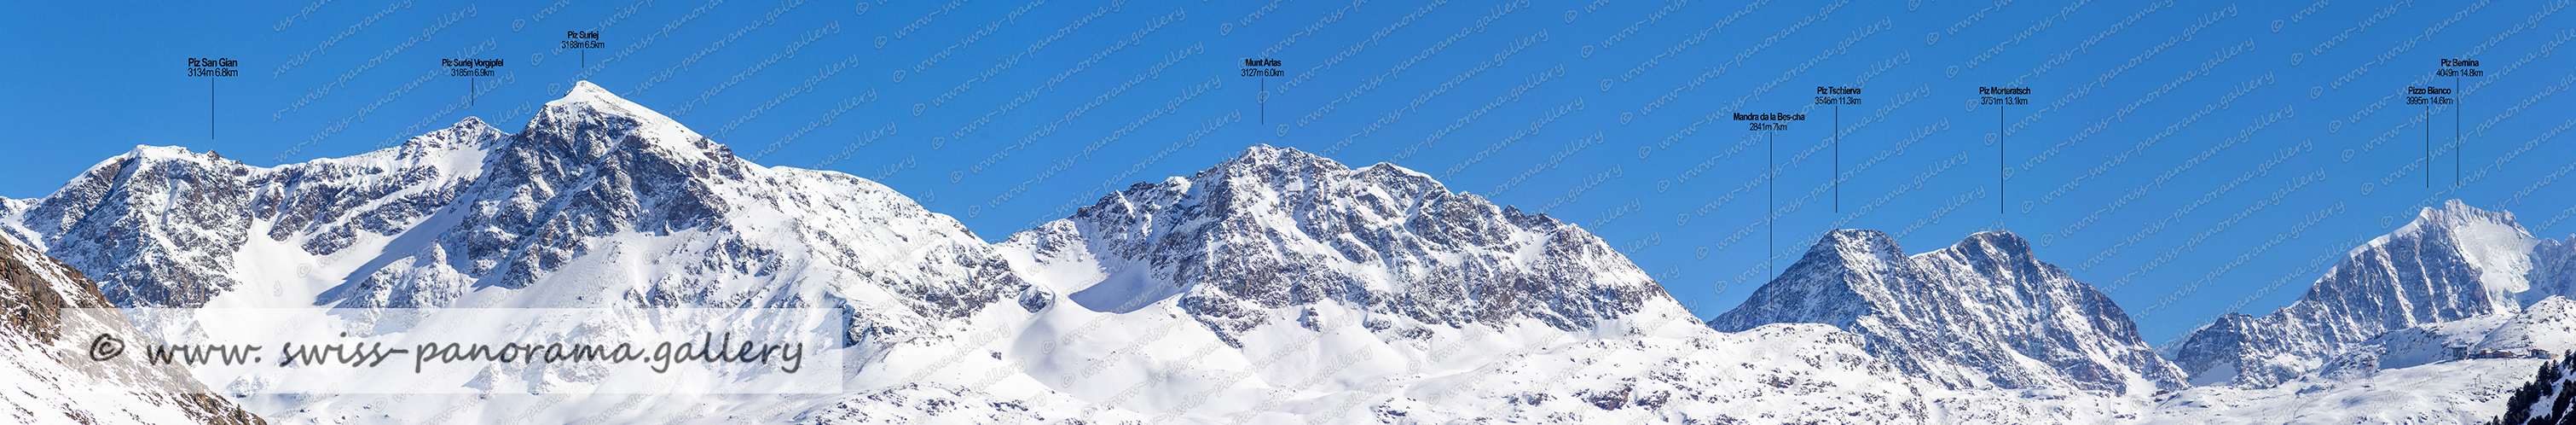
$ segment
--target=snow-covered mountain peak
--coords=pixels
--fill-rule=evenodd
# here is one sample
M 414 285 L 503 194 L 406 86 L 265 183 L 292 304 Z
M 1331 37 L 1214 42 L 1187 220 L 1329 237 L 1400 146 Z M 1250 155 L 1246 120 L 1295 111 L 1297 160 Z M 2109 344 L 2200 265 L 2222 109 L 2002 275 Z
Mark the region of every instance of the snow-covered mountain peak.
M 2482 245 L 2501 245 L 2508 248 L 2518 247 L 2526 249 L 2537 240 L 2519 225 L 2514 214 L 2508 211 L 2489 211 L 2469 206 L 2459 200 L 2447 200 L 2441 207 L 2427 207 L 2420 209 L 2416 218 L 2400 228 L 2378 237 L 2363 246 L 2354 248 L 2351 252 L 2356 253 L 2375 247 L 2383 246 L 2394 241 L 2415 238 L 2457 238 Z
M 2518 223 L 2510 211 L 2488 211 L 2468 206 L 2463 201 L 2447 200 L 2441 208 L 2423 207 L 2416 220 L 2396 231 L 2372 240 L 2371 245 L 2376 246 L 2407 237 L 2447 237 L 2459 250 L 2459 255 L 2479 271 L 2478 280 L 2489 294 L 2500 299 L 2510 299 L 2511 295 L 2530 289 L 2524 275 L 2532 268 L 2531 250 L 2539 241 Z
M 447 127 L 407 139 L 403 145 L 427 149 L 480 148 L 488 147 L 494 141 L 491 136 L 506 136 L 510 134 L 476 117 L 469 116 Z
M 1954 244 L 1950 249 L 1973 249 L 2024 256 L 2032 255 L 2027 240 L 2007 230 L 1995 230 L 1974 233 Z
M 1267 144 L 1256 144 L 1246 148 L 1235 156 L 1213 167 L 1208 171 L 1257 169 L 1268 168 L 1302 168 L 1311 167 L 1332 170 L 1345 170 L 1350 169 L 1336 161 L 1293 148 L 1272 146 Z
M 165 160 L 182 160 L 202 163 L 222 159 L 211 151 L 204 153 L 198 153 L 182 146 L 160 146 L 138 145 L 125 153 L 101 162 L 103 163 L 134 159 Z
M 242 162 L 225 158 L 215 151 L 196 152 L 184 146 L 162 146 L 138 145 L 126 152 L 100 161 L 84 171 L 80 178 L 100 177 L 113 179 L 120 178 L 138 168 L 159 164 L 182 164 L 193 167 L 210 167 L 229 168 L 250 167 Z
M 617 96 L 605 89 L 582 80 L 563 97 L 546 103 L 520 134 L 525 139 L 532 139 L 540 150 L 560 152 L 573 158 L 599 158 L 614 150 L 627 149 L 647 151 L 669 158 L 704 158 L 711 161 L 737 163 L 746 162 L 733 157 L 729 148 L 714 142 L 667 116 Z
M 1218 192 L 1224 196 L 1242 198 L 1271 198 L 1303 200 L 1319 199 L 1322 178 L 1359 181 L 1386 188 L 1419 193 L 1449 193 L 1445 186 L 1428 175 L 1389 163 L 1379 163 L 1366 167 L 1354 169 L 1333 160 L 1295 149 L 1258 144 L 1247 148 L 1240 154 L 1206 170 L 1193 174 L 1190 179 L 1202 184 L 1194 186 Z
M 2521 230 L 2513 213 L 2506 211 L 2489 211 L 2473 207 L 2458 199 L 2446 200 L 2441 207 L 2425 207 L 2420 210 L 2415 220 L 2391 234 L 2393 235 L 2411 235 L 2429 226 L 2447 227 L 2456 229 L 2480 226 L 2495 226 L 2508 227 L 2516 231 Z
M 617 96 L 610 91 L 586 80 L 579 81 L 559 99 L 547 102 L 544 106 L 551 108 L 586 106 L 596 109 L 610 109 L 622 115 L 647 115 L 664 120 L 670 120 L 657 112 Z
M 1902 261 L 1908 256 L 1892 237 L 1880 231 L 1863 229 L 1837 229 L 1824 234 L 1819 242 L 1811 246 L 1806 256 L 1819 261 L 1830 261 L 1846 263 L 1863 261 L 1874 262 Z M 1802 258 L 1801 263 L 1810 261 Z
M 479 169 L 484 152 L 500 147 L 509 141 L 511 134 L 490 125 L 476 117 L 468 117 L 448 127 L 407 139 L 388 155 L 379 151 L 348 158 L 328 158 L 315 160 L 319 162 L 343 161 L 363 158 L 395 161 L 440 163 L 453 170 Z
M 2154 354 L 2138 336 L 2127 315 L 2099 291 L 2034 258 L 2028 243 L 2014 234 L 1999 231 L 1974 234 L 1946 248 L 1909 256 L 1884 233 L 1866 230 L 1837 230 L 1824 235 L 1800 261 L 1757 290 L 1744 304 L 1708 322 L 1719 331 L 1738 332 L 1773 323 L 1825 323 L 1867 337 L 1869 351 L 1908 371 L 1954 389 L 1991 388 L 2064 388 L 2118 393 L 2181 387 L 2181 372 Z
M 488 306 L 855 306 L 853 338 L 891 341 L 920 336 L 1026 288 L 982 242 L 949 217 L 929 212 L 889 188 L 844 173 L 753 165 L 671 119 L 585 82 L 546 106 L 520 133 L 506 133 L 472 117 L 388 149 L 264 169 L 175 148 L 143 147 L 91 170 L 44 199 L 0 202 L 7 231 L 88 273 L 117 306 L 234 307 L 436 307 L 462 302 Z
M 624 116 L 646 121 L 656 121 L 677 122 L 664 115 L 618 96 L 603 88 L 585 80 L 578 82 L 560 98 L 544 103 L 544 109 L 549 112 L 566 113 L 594 113 Z
M 1295 149 L 1253 145 L 1238 156 L 1190 176 L 1134 185 L 1079 210 L 1072 217 L 1012 236 L 1003 246 L 1021 270 L 1036 270 L 1048 287 L 1095 311 L 1124 312 L 1170 303 L 1229 339 L 1269 323 L 1292 322 L 1314 328 L 1315 317 L 1348 308 L 1373 313 L 1369 328 L 1396 335 L 1428 335 L 1421 329 L 1472 325 L 1511 326 L 1524 319 L 1558 330 L 1587 330 L 1655 303 L 1673 303 L 1651 279 L 1600 239 L 1574 226 L 1495 205 L 1479 196 L 1450 192 L 1428 176 L 1385 163 L 1358 169 Z
M 2423 208 L 2413 222 L 2350 251 L 2297 301 L 2261 318 L 2231 318 L 2193 332 L 2174 352 L 2175 362 L 2193 374 L 2195 382 L 2228 382 L 2242 386 L 2267 387 L 2316 371 L 2333 355 L 2386 332 L 2516 310 L 2565 288 L 2548 273 L 2533 273 L 2541 243 L 2519 226 L 2510 212 L 2480 210 L 2454 199 L 2437 208 Z M 2542 279 L 2544 285 L 2532 285 L 2533 276 Z

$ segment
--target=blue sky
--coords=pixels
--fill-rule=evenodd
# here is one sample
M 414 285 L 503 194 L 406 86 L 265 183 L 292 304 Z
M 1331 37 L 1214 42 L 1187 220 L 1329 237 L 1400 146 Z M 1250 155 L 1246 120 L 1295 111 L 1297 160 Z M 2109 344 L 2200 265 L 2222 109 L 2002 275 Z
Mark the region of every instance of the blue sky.
M 533 109 L 582 78 L 667 114 L 762 164 L 831 169 L 881 181 L 997 240 L 1131 183 L 1202 170 L 1254 143 L 1296 147 L 1358 166 L 1387 161 L 1438 177 L 1450 187 L 1583 225 L 1620 249 L 1705 318 L 1734 307 L 1777 266 L 1793 262 L 1818 233 L 1834 227 L 1888 230 L 1912 253 L 1944 247 L 1973 231 L 2007 228 L 2032 240 L 2041 258 L 2110 293 L 2158 346 L 2228 310 L 2262 314 L 2294 299 L 2344 251 L 2449 198 L 2512 211 L 2538 236 L 2566 238 L 2576 200 L 2559 180 L 2576 162 L 2567 95 L 2576 55 L 2549 55 L 2576 35 L 2564 2 L 2454 2 L 1754 1 L 1430 2 L 1419 0 L 1165 2 L 1031 1 L 752 2 L 711 0 L 483 2 L 315 0 L 265 3 L 11 2 L 0 7 L 10 79 L 0 86 L 1 198 L 41 197 L 92 164 L 138 145 L 179 145 L 263 166 L 359 154 L 474 115 L 516 132 Z M 2459 108 L 2404 104 L 2407 87 L 2459 85 Z M 444 77 L 439 58 L 504 59 L 494 77 Z M 1807 113 L 1782 132 L 1752 132 L 1734 113 Z M 186 77 L 186 58 L 237 59 L 240 77 Z M 1977 105 L 1978 87 L 2029 87 L 2028 105 Z M 1862 87 L 1859 105 L 1813 106 L 1816 86 Z M 2479 59 L 2482 78 L 2434 77 L 2441 58 Z M 604 49 L 556 49 L 570 30 L 599 31 Z M 1244 77 L 1244 58 L 1279 59 L 1281 77 Z M 1782 167 L 1774 187 L 1762 175 L 1769 163 Z M 1766 204 L 1782 211 L 1775 227 L 1765 225 Z

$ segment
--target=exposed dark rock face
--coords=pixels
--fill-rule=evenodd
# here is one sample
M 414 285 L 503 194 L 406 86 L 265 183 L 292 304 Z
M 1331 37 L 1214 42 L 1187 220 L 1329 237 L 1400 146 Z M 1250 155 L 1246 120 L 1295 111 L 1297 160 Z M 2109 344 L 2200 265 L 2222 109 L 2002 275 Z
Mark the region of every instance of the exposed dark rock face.
M 1278 320 L 1296 320 L 1298 307 L 1331 303 L 1407 319 L 1368 323 L 1371 328 L 1401 336 L 1420 326 L 1502 325 L 1522 318 L 1562 330 L 1593 329 L 1598 321 L 1635 313 L 1649 302 L 1671 302 L 1668 293 L 1605 242 L 1574 225 L 1496 205 L 1477 195 L 1451 192 L 1429 176 L 1389 164 L 1353 169 L 1306 152 L 1264 145 L 1195 175 L 1139 184 L 1107 196 L 1071 216 L 1013 236 L 1003 245 L 1025 250 L 1040 264 L 1084 263 L 1114 270 L 1110 279 L 1072 297 L 1097 311 L 1129 311 L 1167 297 L 1221 335 L 1229 336 Z
M 1976 233 L 1948 248 L 1909 256 L 1886 234 L 1870 230 L 1838 230 L 1827 234 L 1796 263 L 1754 293 L 1743 305 L 1709 322 L 1719 331 L 1740 332 L 1771 323 L 1827 323 L 1865 336 L 1869 352 L 1913 374 L 1953 388 L 2070 388 L 2118 393 L 2182 388 L 2183 375 L 2173 365 L 2154 355 L 2124 311 L 2092 286 L 2072 279 L 2056 266 L 2036 260 L 2025 240 L 2008 232 Z
M 85 357 L 86 351 L 65 349 L 86 344 L 91 335 L 112 334 L 134 341 L 139 333 L 118 315 L 65 314 L 67 309 L 112 309 L 92 282 L 62 262 L 17 243 L 13 238 L 0 237 L 0 315 L 0 368 L 0 400 L 15 408 L 0 410 L 0 417 L 19 423 L 77 422 L 82 423 L 168 423 L 172 421 L 213 424 L 265 424 L 262 419 L 208 390 L 175 366 L 147 366 L 128 357 L 105 363 Z M 140 347 L 129 348 L 139 357 Z

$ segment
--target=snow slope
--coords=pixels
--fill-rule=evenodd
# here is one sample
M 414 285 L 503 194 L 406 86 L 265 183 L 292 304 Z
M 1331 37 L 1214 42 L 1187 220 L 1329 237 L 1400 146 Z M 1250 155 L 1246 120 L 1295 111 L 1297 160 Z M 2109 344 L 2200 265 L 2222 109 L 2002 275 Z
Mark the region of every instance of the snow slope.
M 2231 423 L 2254 424 L 2297 423 L 2337 424 L 2360 423 L 2483 423 L 2505 412 L 2505 400 L 2516 388 L 2528 383 L 2542 363 L 2576 351 L 2576 301 L 2554 295 L 2518 312 L 2503 312 L 2391 331 L 2366 340 L 2333 354 L 2319 371 L 2269 386 L 2212 385 L 2192 388 L 2159 399 L 2147 423 Z
M 2502 402 L 2514 388 L 2529 380 L 2542 359 L 2482 359 L 2437 363 L 2338 378 L 2311 377 L 2292 380 L 2269 387 L 2208 386 L 2191 388 L 2159 399 L 2140 423 L 2155 424 L 2475 424 L 2492 419 L 2506 408 Z
M 125 346 L 125 355 L 100 360 L 93 349 L 103 334 L 125 341 L 140 341 L 140 334 L 119 315 L 86 313 L 112 312 L 94 284 L 66 265 L 20 244 L 14 237 L 0 237 L 0 311 L 13 312 L 7 320 L 0 320 L 0 403 L 11 408 L 0 409 L 0 419 L 16 423 L 150 424 L 195 423 L 222 424 L 259 424 L 265 422 L 192 379 L 185 370 L 168 366 L 150 366 L 133 360 L 145 350 L 140 346 Z

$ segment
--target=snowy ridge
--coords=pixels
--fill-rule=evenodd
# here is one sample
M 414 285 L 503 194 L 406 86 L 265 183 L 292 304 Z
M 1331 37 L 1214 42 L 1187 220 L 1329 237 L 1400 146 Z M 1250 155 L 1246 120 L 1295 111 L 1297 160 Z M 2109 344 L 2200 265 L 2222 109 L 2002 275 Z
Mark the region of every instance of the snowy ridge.
M 325 159 L 274 168 L 251 167 L 212 152 L 192 153 L 182 148 L 141 146 L 100 163 L 47 197 L 10 203 L 3 225 L 13 234 L 97 278 L 108 300 L 120 306 L 200 307 L 247 281 L 273 281 L 298 270 L 264 270 L 238 259 L 270 245 L 325 257 L 351 245 L 362 234 L 394 234 L 454 197 L 479 174 L 482 155 L 505 141 L 504 134 L 471 117 L 451 127 L 410 139 L 400 146 L 347 158 Z
M 1826 323 L 1866 336 L 1871 353 L 1907 371 L 1951 389 L 2002 388 L 2078 389 L 2116 395 L 2182 388 L 2180 371 L 2156 355 L 2138 336 L 2127 315 L 2099 291 L 2034 258 L 2026 241 L 2008 232 L 1978 232 L 1947 248 L 1909 256 L 1885 233 L 1867 230 L 1836 230 L 1815 243 L 1801 260 L 1756 291 L 1744 304 L 1710 321 L 1719 331 L 1741 331 L 1772 323 Z
M 1021 297 L 1028 287 L 991 248 L 953 219 L 927 211 L 887 187 L 841 173 L 754 165 L 669 119 L 585 82 L 544 108 L 518 133 L 504 133 L 472 118 L 391 149 L 264 169 L 178 148 L 145 147 L 101 163 L 47 198 L 5 202 L 5 228 L 102 281 L 114 305 L 189 307 L 841 307 L 849 311 L 845 345 L 825 354 L 870 358 L 895 345 L 936 342 L 973 325 L 962 318 Z M 454 415 L 505 415 L 560 403 L 553 398 L 447 398 L 419 406 L 468 406 L 453 410 L 384 406 L 353 397 L 253 396 L 244 403 L 280 422 L 315 423 Z M 590 411 L 632 399 L 601 395 L 599 403 L 570 403 L 554 411 Z M 187 336 L 177 323 L 149 323 L 144 330 L 166 339 Z M 675 414 L 691 406 L 669 403 L 660 409 L 626 409 L 632 414 Z
M 1354 170 L 1302 151 L 1260 145 L 1211 169 L 1113 193 L 1065 218 L 1013 236 L 1001 245 L 1019 269 L 1035 271 L 1042 285 L 1094 311 L 1126 312 L 1168 301 L 1233 343 L 1237 335 L 1271 323 L 1292 322 L 1313 330 L 1321 316 L 1340 314 L 1346 309 L 1370 316 L 1365 326 L 1387 335 L 1424 337 L 1429 327 L 1516 326 L 1525 321 L 1564 331 L 1591 330 L 1655 304 L 1676 304 L 1660 287 L 1606 243 L 1570 223 L 1493 204 L 1476 195 L 1451 192 L 1428 176 L 1386 163 Z M 1695 320 L 1684 315 L 1641 320 Z
M 2544 245 L 2515 223 L 2512 213 L 2483 211 L 2453 199 L 2440 208 L 2426 208 L 2410 224 L 2355 249 L 2317 281 L 2301 299 L 2264 317 L 2232 313 L 2186 337 L 2171 353 L 2175 363 L 2192 376 L 2193 383 L 2268 387 L 2322 369 L 2332 357 L 2354 344 L 2389 331 L 2521 310 L 2520 300 L 2538 301 L 2549 294 L 2528 291 L 2535 279 L 2553 287 L 2566 276 L 2529 278 L 2535 268 L 2534 249 Z
M 852 326 L 854 338 L 908 339 L 995 301 L 1016 297 L 1024 285 L 960 223 L 925 210 L 884 186 L 839 173 L 755 166 L 674 121 L 585 82 L 546 106 L 519 134 L 504 133 L 473 117 L 391 149 L 264 169 L 177 148 L 143 147 L 98 165 L 54 194 L 7 211 L 10 229 L 103 281 L 110 300 L 121 306 L 239 306 L 428 307 L 452 305 L 481 288 L 502 288 L 471 305 L 574 307 L 621 301 L 658 306 L 763 306 L 880 305 Z M 519 293 L 554 280 L 568 283 L 531 294 Z

